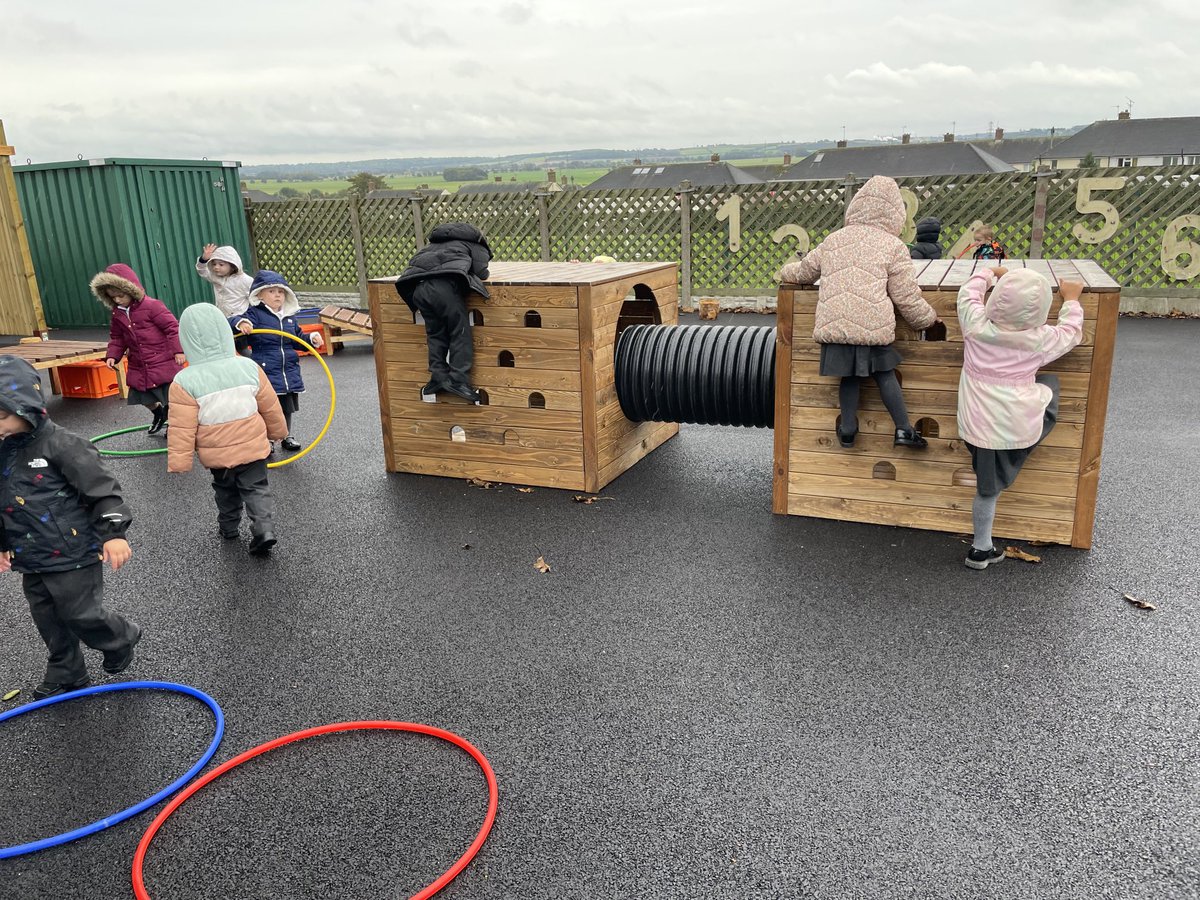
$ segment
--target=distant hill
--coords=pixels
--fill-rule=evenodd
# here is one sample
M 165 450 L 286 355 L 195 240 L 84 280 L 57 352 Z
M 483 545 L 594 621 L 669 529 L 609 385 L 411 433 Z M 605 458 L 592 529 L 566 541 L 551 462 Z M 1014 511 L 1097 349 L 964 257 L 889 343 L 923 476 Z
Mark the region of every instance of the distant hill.
M 401 175 L 435 178 L 448 166 L 478 165 L 493 173 L 543 170 L 551 168 L 613 168 L 629 164 L 636 159 L 649 163 L 699 161 L 717 152 L 723 160 L 748 159 L 780 159 L 787 153 L 797 160 L 807 153 L 836 146 L 836 138 L 797 142 L 793 141 L 752 144 L 724 144 L 672 149 L 665 148 L 617 149 L 596 148 L 529 153 L 495 157 L 475 156 L 391 158 L 319 163 L 248 165 L 241 169 L 241 178 L 253 181 L 272 180 L 294 182 L 342 179 L 361 171 L 379 175 Z M 1048 136 L 1051 128 L 1006 132 L 1006 139 Z M 848 146 L 869 146 L 900 142 L 897 137 L 892 139 L 849 140 Z M 956 135 L 957 141 L 990 140 L 994 136 L 989 133 Z M 1080 125 L 1054 130 L 1064 138 L 1085 126 Z M 942 141 L 941 135 L 927 137 L 913 136 L 913 142 Z

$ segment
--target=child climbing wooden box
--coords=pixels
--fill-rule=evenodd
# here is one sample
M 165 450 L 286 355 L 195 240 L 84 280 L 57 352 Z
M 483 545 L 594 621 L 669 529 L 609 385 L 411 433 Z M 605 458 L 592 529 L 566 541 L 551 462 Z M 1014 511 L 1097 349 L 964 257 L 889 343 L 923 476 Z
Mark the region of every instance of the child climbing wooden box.
M 631 423 L 621 411 L 614 383 L 614 351 L 618 332 L 632 323 L 677 324 L 678 312 L 678 276 L 676 263 L 490 263 L 489 298 L 469 294 L 474 356 L 471 379 L 482 395 L 480 405 L 440 392 L 435 403 L 422 400 L 421 388 L 429 379 L 425 329 L 395 290 L 395 277 L 373 279 L 368 286 L 387 470 L 597 492 L 679 431 L 675 423 Z
M 977 270 L 997 266 L 993 260 L 913 261 L 921 293 L 945 325 L 945 334 L 917 334 L 899 322 L 895 347 L 904 359 L 897 371 L 910 419 L 929 444 L 926 449 L 893 446 L 894 424 L 870 378 L 863 381 L 857 436 L 851 448 L 839 444 L 839 380 L 819 375 L 820 345 L 813 340 L 817 287 L 781 284 L 778 295 L 775 442 L 773 510 L 780 513 L 971 534 L 976 481 L 971 458 L 957 427 L 958 391 L 963 362 L 963 340 L 956 304 L 959 289 Z M 1050 541 L 1087 549 L 1091 544 L 1120 291 L 1120 286 L 1091 260 L 1005 260 L 1001 265 L 1010 271 L 1027 267 L 1047 277 L 1054 291 L 1049 321 L 1055 322 L 1062 302 L 1058 289 L 1059 281 L 1082 282 L 1083 338 L 1077 347 L 1041 370 L 1056 375 L 1060 388 L 1057 424 L 1030 455 L 1010 488 L 1001 492 L 995 516 L 995 533 L 1013 538 Z

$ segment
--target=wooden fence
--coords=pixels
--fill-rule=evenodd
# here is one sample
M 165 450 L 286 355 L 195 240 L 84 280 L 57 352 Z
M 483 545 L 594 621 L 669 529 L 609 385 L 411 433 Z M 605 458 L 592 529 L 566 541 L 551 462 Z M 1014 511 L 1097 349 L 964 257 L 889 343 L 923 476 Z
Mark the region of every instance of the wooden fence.
M 772 295 L 778 268 L 797 253 L 817 244 L 842 224 L 846 207 L 863 178 L 836 181 L 786 182 L 747 185 L 646 190 L 611 190 L 450 195 L 438 198 L 300 200 L 251 204 L 247 211 L 259 266 L 279 271 L 302 290 L 358 290 L 365 301 L 367 280 L 399 272 L 437 224 L 467 220 L 485 231 L 498 259 L 513 261 L 568 261 L 606 255 L 621 261 L 680 261 L 680 301 L 688 306 L 692 296 Z M 909 213 L 904 239 L 911 240 L 915 221 L 931 215 L 943 222 L 942 241 L 947 250 L 964 247 L 975 225 L 989 223 L 1013 257 L 1094 259 L 1128 290 L 1167 295 L 1200 292 L 1200 166 L 900 178 L 899 182 Z

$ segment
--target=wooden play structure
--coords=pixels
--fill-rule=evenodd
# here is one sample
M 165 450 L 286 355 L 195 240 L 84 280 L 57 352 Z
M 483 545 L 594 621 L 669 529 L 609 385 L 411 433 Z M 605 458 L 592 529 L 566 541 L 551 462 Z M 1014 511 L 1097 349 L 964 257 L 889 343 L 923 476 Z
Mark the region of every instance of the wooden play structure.
M 777 513 L 966 533 L 972 530 L 971 507 L 975 489 L 970 457 L 956 430 L 957 391 L 962 363 L 962 339 L 955 308 L 958 289 L 976 270 L 996 263 L 972 260 L 915 262 L 920 289 L 946 325 L 945 341 L 924 340 L 901 325 L 896 346 L 905 360 L 898 370 L 912 421 L 930 442 L 925 451 L 892 447 L 893 425 L 872 382 L 863 386 L 857 445 L 843 450 L 835 438 L 838 409 L 838 380 L 818 375 L 820 348 L 812 339 L 817 288 L 782 284 L 778 293 L 778 309 L 773 510 Z M 1084 283 L 1085 336 L 1080 346 L 1044 370 L 1057 374 L 1061 385 L 1059 424 L 1030 457 L 1013 486 L 1000 497 L 995 524 L 997 534 L 1088 548 L 1091 544 L 1120 292 L 1119 284 L 1091 260 L 1005 260 L 1006 269 L 1025 267 L 1039 271 L 1056 286 L 1051 322 L 1062 305 L 1056 289 L 1060 279 Z
M 0 334 L 31 336 L 47 330 L 23 218 L 19 204 L 10 158 L 15 152 L 13 147 L 7 144 L 2 122 L 0 125 Z
M 632 324 L 676 324 L 678 312 L 678 266 L 674 263 L 491 263 L 488 284 L 491 300 L 470 296 L 475 357 L 472 379 L 485 398 L 478 406 L 449 395 L 439 395 L 437 404 L 422 401 L 419 390 L 428 380 L 425 330 L 395 290 L 395 277 L 371 280 L 368 289 L 387 470 L 597 492 L 679 431 L 676 423 L 633 423 L 623 415 L 614 387 L 614 351 L 619 331 Z

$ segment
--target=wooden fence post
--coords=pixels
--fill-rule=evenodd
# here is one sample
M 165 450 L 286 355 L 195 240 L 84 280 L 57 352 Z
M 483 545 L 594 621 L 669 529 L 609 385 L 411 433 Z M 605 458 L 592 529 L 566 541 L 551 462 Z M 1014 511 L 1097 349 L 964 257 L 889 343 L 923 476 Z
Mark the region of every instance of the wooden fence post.
M 681 283 L 679 304 L 682 309 L 687 309 L 691 308 L 692 278 L 691 226 L 691 206 L 690 193 L 694 190 L 689 180 L 683 180 L 677 188 L 677 193 L 680 205 L 681 250 L 680 273 Z
M 366 308 L 368 301 L 368 276 L 365 258 L 365 250 L 359 212 L 360 197 L 352 193 L 348 199 L 349 207 L 349 217 L 354 248 L 360 301 L 362 308 Z
M 853 199 L 857 182 L 853 173 L 847 173 L 842 183 L 844 208 L 843 217 L 843 226 L 845 222 L 845 217 L 848 212 L 850 204 Z
M 410 196 L 414 230 L 415 244 L 417 250 L 423 249 L 426 243 L 424 235 L 421 206 L 423 197 L 418 193 L 414 191 Z
M 1048 195 L 1051 181 L 1051 170 L 1045 166 L 1039 166 L 1035 174 L 1036 184 L 1030 243 L 1029 258 L 1034 259 L 1041 259 L 1042 253 L 1046 221 Z
M 552 261 L 551 251 L 548 206 L 549 193 L 540 190 L 535 193 L 538 214 L 541 248 L 541 261 Z

